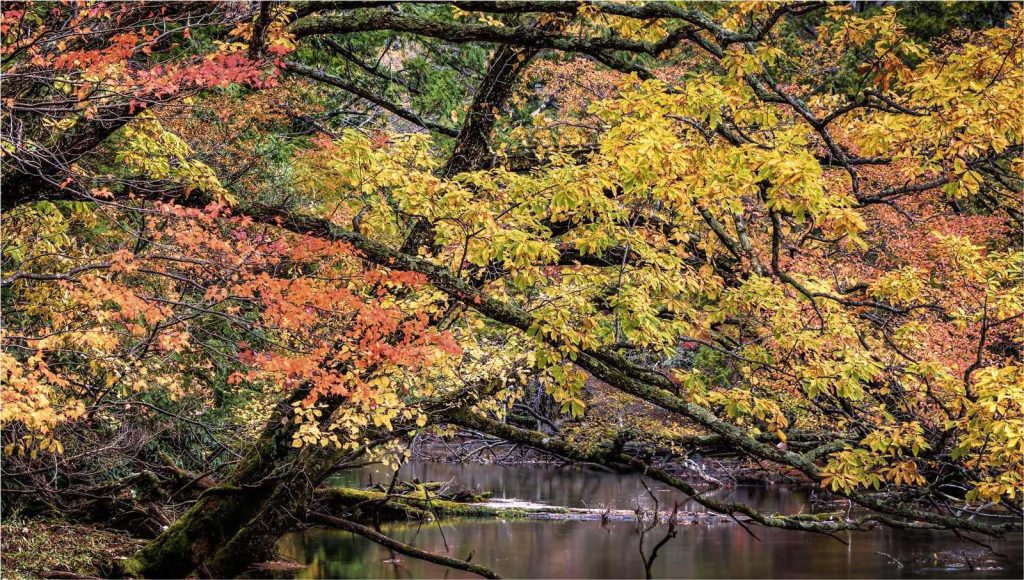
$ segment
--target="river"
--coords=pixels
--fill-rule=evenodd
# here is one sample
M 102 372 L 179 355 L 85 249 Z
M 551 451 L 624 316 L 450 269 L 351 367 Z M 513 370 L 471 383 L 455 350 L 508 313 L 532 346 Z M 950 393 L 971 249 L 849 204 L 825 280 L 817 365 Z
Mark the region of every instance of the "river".
M 656 578 L 888 578 L 911 577 L 970 578 L 1021 578 L 1024 571 L 1021 533 L 988 543 L 1005 557 L 995 556 L 974 544 L 961 542 L 953 533 L 879 528 L 868 532 L 842 533 L 847 545 L 823 535 L 750 527 L 756 539 L 736 523 L 681 525 L 677 536 L 662 548 L 651 570 Z M 466 519 L 426 523 L 396 522 L 381 525 L 382 532 L 418 547 L 483 564 L 507 578 L 643 578 L 644 571 L 634 522 Z M 402 480 L 453 481 L 467 488 L 494 491 L 494 498 L 522 500 L 556 506 L 627 509 L 652 502 L 638 475 L 538 466 L 510 467 L 488 465 L 411 462 L 402 467 Z M 474 576 L 392 553 L 387 549 L 349 533 L 322 528 L 313 528 L 283 537 L 279 545 L 282 554 L 306 566 L 298 578 L 459 578 Z M 770 512 L 794 513 L 810 510 L 808 490 L 778 486 L 739 486 L 712 492 L 717 499 L 741 501 Z M 341 473 L 330 482 L 341 487 L 390 482 L 392 471 L 380 465 Z M 705 511 L 680 493 L 656 482 L 647 481 L 666 511 L 677 501 L 682 511 Z M 665 535 L 665 525 L 648 532 L 645 551 Z

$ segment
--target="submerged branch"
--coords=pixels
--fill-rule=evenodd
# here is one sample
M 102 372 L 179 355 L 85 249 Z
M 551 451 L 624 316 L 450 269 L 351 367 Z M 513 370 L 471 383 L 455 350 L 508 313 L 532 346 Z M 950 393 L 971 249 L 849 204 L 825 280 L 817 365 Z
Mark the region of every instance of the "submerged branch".
M 495 579 L 502 578 L 489 568 L 445 555 L 429 552 L 401 542 L 360 524 L 318 512 L 309 513 L 309 519 L 313 522 L 354 533 L 395 551 L 408 556 L 452 568 L 467 571 L 478 575 L 482 577 Z

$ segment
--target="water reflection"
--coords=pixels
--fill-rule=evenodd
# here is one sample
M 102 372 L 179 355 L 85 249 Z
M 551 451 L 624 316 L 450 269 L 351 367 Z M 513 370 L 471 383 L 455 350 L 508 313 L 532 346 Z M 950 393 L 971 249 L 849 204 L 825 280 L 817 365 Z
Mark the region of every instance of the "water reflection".
M 649 502 L 649 497 L 638 475 L 541 466 L 514 467 L 474 464 L 448 464 L 425 462 L 409 462 L 401 468 L 400 478 L 407 481 L 417 477 L 421 481 L 454 481 L 457 485 L 480 491 L 492 491 L 497 499 L 515 499 L 558 506 L 576 507 L 631 509 L 637 501 Z M 710 491 L 708 495 L 720 500 L 732 500 L 744 502 L 766 511 L 788 513 L 796 513 L 806 504 L 807 494 L 804 490 L 782 487 L 740 486 L 733 488 Z M 362 487 L 376 483 L 389 484 L 394 471 L 385 466 L 371 466 L 338 474 L 330 483 L 335 486 Z M 670 510 L 674 502 L 679 502 L 681 511 L 707 511 L 703 507 L 676 490 L 652 480 L 647 480 L 647 484 L 658 497 L 663 509 Z
M 996 549 L 1011 556 L 994 570 L 940 570 L 932 554 L 946 550 L 979 555 L 979 547 L 962 543 L 950 533 L 880 529 L 843 536 L 851 541 L 847 546 L 825 536 L 754 528 L 760 542 L 734 524 L 685 526 L 662 551 L 652 570 L 657 577 L 724 578 L 785 577 L 789 578 L 976 577 L 1022 577 L 1021 534 L 994 543 Z M 514 578 L 604 578 L 643 577 L 643 569 L 633 525 L 629 522 L 563 521 L 461 519 L 429 524 L 393 523 L 382 526 L 382 532 L 425 549 L 448 554 L 487 565 L 503 576 Z M 521 499 L 555 505 L 628 508 L 646 494 L 637 476 L 552 469 L 418 463 L 403 467 L 402 478 L 432 481 L 453 479 L 468 487 L 495 490 L 498 497 Z M 280 548 L 284 554 L 308 565 L 299 578 L 460 578 L 473 576 L 399 555 L 354 535 L 318 527 L 282 538 Z M 797 513 L 806 500 L 805 492 L 783 488 L 740 487 L 722 496 L 752 503 L 762 509 Z M 341 475 L 333 484 L 358 485 L 390 481 L 390 470 L 369 468 Z M 654 487 L 665 504 L 684 499 L 673 491 Z M 651 535 L 659 540 L 663 528 Z M 690 502 L 684 509 L 699 509 Z M 994 564 L 973 558 L 975 563 Z

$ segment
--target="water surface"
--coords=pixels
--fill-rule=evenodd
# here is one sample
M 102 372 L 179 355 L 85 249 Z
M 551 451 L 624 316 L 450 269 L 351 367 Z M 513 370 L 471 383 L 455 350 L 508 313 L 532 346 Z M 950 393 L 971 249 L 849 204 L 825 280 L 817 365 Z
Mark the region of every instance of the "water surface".
M 752 527 L 757 540 L 736 524 L 682 525 L 677 536 L 662 548 L 652 570 L 658 578 L 897 578 L 901 577 L 980 578 L 1021 578 L 1024 573 L 1021 533 L 989 544 L 1009 558 L 994 557 L 976 545 L 962 542 L 949 532 L 880 529 L 841 535 L 848 545 L 822 535 Z M 396 522 L 382 525 L 381 531 L 405 543 L 489 566 L 504 578 L 643 578 L 644 570 L 633 522 L 458 519 L 432 523 Z M 607 507 L 626 509 L 651 501 L 638 475 L 539 467 L 508 467 L 472 464 L 460 465 L 414 462 L 402 467 L 401 478 L 425 481 L 453 480 L 466 487 L 495 491 L 495 497 L 574 507 Z M 474 576 L 396 554 L 358 536 L 322 527 L 283 537 L 280 546 L 282 553 L 308 566 L 298 576 L 305 578 L 461 578 Z M 807 491 L 784 487 L 743 486 L 713 492 L 718 499 L 743 501 L 763 510 L 791 513 L 810 510 Z M 342 473 L 331 482 L 336 485 L 359 486 L 390 481 L 391 471 L 379 466 Z M 704 508 L 660 484 L 647 481 L 665 510 L 678 501 L 683 510 L 700 511 Z M 664 525 L 650 532 L 645 543 L 646 552 L 664 535 Z M 937 559 L 936 554 L 949 551 L 962 556 L 958 565 Z

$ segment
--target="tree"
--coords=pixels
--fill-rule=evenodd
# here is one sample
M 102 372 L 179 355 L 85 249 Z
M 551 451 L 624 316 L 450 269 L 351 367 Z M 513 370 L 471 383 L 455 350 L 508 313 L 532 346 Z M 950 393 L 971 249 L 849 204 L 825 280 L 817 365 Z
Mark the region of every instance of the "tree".
M 1020 351 L 1024 301 L 1020 244 L 1022 12 L 1016 8 L 1003 26 L 943 34 L 926 43 L 910 38 L 895 6 L 859 13 L 818 3 L 701 5 L 541 2 L 430 4 L 269 4 L 227 8 L 199 24 L 189 5 L 88 10 L 31 4 L 4 12 L 5 84 L 5 127 L 4 204 L 4 443 L 33 470 L 37 456 L 60 456 L 60 430 L 89 433 L 103 404 L 161 406 L 147 399 L 161 392 L 210 407 L 206 391 L 242 386 L 270 418 L 227 475 L 124 568 L 141 575 L 236 574 L 300 516 L 320 480 L 355 456 L 381 451 L 426 424 L 463 426 L 572 458 L 643 470 L 718 512 L 745 514 L 761 525 L 826 533 L 881 524 L 997 534 L 1020 527 L 1024 451 Z M 770 514 L 701 497 L 692 485 L 624 451 L 626 445 L 663 446 L 697 432 L 736 453 L 788 469 L 872 511 L 859 519 Z M 508 424 L 507 413 L 524 394 L 521 383 L 493 379 L 517 373 L 534 377 L 573 420 L 587 446 Z M 610 432 L 588 404 L 587 380 L 598 380 L 648 412 Z M 480 79 L 464 109 L 435 110 L 459 75 Z M 110 30 L 76 53 L 60 43 L 99 22 Z M 965 505 L 1005 508 L 1004 524 L 978 521 Z M 388 116 L 373 123 L 359 101 Z M 232 128 L 214 140 L 209 125 Z M 124 22 L 139 32 L 122 39 Z

